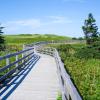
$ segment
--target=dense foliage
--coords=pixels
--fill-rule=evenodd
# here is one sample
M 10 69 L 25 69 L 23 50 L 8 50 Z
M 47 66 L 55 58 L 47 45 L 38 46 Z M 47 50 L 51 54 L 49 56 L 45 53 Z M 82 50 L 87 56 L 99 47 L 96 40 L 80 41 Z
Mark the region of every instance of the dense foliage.
M 60 55 L 65 65 L 66 71 L 71 75 L 71 78 L 74 83 L 78 89 L 84 100 L 100 100 L 100 96 L 99 93 L 100 93 L 100 73 L 99 72 L 100 72 L 100 59 L 98 58 L 97 60 L 96 58 L 93 58 L 93 55 L 90 53 L 95 51 L 92 51 L 90 48 L 87 48 L 87 49 L 85 48 L 85 45 L 80 45 L 80 44 L 79 45 L 73 44 L 73 45 L 61 45 L 57 47 L 60 54 Z M 76 54 L 77 56 L 80 56 L 80 57 L 76 57 Z M 84 48 L 86 49 L 85 51 Z M 88 49 L 88 51 L 87 50 Z M 83 53 L 85 53 L 83 54 Z M 95 53 L 97 55 L 97 54 Z M 68 48 L 67 48 L 68 47 Z M 81 57 L 81 58 L 80 57 Z
M 85 47 L 83 48 L 82 48 L 76 51 L 78 52 L 75 53 L 75 57 L 82 59 L 82 58 L 86 59 L 93 58 L 100 59 L 100 50 L 99 52 L 98 48 L 90 47 Z

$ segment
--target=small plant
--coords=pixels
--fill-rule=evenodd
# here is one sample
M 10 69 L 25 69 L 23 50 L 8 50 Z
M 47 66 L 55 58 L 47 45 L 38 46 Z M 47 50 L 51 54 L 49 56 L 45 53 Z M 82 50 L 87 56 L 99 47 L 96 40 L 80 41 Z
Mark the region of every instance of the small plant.
M 62 98 L 60 94 L 57 99 L 58 100 L 62 100 Z

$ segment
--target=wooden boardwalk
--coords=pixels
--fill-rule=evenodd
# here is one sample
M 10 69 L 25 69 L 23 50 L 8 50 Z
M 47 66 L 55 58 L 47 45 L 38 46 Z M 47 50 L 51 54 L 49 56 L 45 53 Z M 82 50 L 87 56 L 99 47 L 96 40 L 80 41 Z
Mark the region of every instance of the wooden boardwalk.
M 20 84 L 12 93 L 8 98 L 7 100 L 56 100 L 59 90 L 59 82 L 57 74 L 57 66 L 54 58 L 50 56 L 41 54 L 40 56 L 41 56 L 39 60 L 31 70 L 27 76 L 25 78 Z

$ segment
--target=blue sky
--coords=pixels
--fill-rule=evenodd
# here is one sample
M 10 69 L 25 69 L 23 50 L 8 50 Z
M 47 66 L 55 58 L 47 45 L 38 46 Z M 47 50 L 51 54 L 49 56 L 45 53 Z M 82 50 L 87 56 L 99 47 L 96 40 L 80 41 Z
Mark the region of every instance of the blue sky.
M 74 37 L 79 37 L 84 35 L 81 28 L 84 22 L 84 19 L 87 18 L 88 13 L 92 13 L 97 22 L 96 22 L 99 28 L 100 28 L 100 12 L 99 14 L 100 6 L 100 0 L 0 0 L 0 22 L 5 28 L 4 30 L 5 34 L 17 34 L 32 33 L 37 34 L 35 33 L 46 34 L 53 34 L 69 36 Z

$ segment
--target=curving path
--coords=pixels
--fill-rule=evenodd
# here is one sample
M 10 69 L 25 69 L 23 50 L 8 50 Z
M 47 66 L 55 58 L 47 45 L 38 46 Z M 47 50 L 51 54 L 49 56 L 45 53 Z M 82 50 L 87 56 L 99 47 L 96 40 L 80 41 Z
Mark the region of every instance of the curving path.
M 59 90 L 59 83 L 57 73 L 56 63 L 54 58 L 50 56 L 42 54 L 40 55 L 41 54 L 37 54 L 41 56 L 41 57 L 38 62 L 37 62 L 29 73 L 22 82 L 13 92 L 8 98 L 7 100 L 56 100 Z

